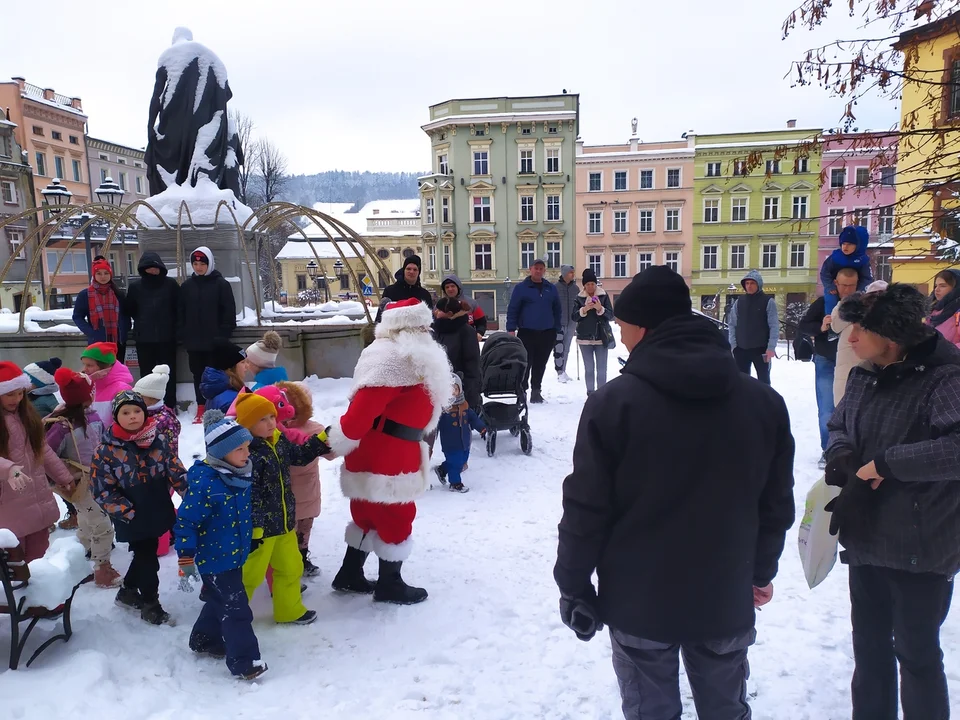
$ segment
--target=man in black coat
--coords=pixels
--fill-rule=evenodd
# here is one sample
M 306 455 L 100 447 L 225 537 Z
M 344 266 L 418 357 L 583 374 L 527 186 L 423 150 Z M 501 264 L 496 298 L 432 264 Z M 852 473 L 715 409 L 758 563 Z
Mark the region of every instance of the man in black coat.
M 692 315 L 689 290 L 681 277 L 666 267 L 655 266 L 634 277 L 613 308 L 629 358 L 620 376 L 596 391 L 584 405 L 573 455 L 573 471 L 564 481 L 558 556 L 554 574 L 561 593 L 561 618 L 582 640 L 588 640 L 605 624 L 609 626 L 625 718 L 679 718 L 682 713 L 678 674 L 681 650 L 700 718 L 750 718 L 746 701 L 747 649 L 755 641 L 755 608 L 770 600 L 787 529 L 794 521 L 793 476 L 794 443 L 785 402 L 772 388 L 738 371 L 727 341 L 709 320 Z M 591 583 L 594 570 L 599 578 L 598 592 Z
M 165 364 L 170 367 L 170 377 L 163 400 L 166 407 L 176 408 L 176 350 L 178 307 L 180 287 L 174 279 L 168 277 L 168 270 L 156 252 L 144 252 L 138 264 L 139 281 L 132 282 L 126 297 L 126 314 L 134 321 L 133 336 L 135 340 L 141 377 L 150 374 L 155 366 Z
M 852 685 L 853 720 L 897 719 L 897 666 L 899 662 L 901 703 L 904 719 L 948 719 L 950 707 L 939 630 L 949 611 L 960 555 L 960 351 L 924 322 L 926 299 L 911 286 L 894 284 L 884 291 L 851 296 L 839 306 L 840 318 L 853 324 L 848 338 L 861 363 L 850 372 L 845 392 L 831 420 L 825 482 L 843 488 L 832 505 L 831 533 L 839 530 L 840 560 L 848 565 L 855 668 Z
M 208 247 L 200 246 L 191 255 L 191 263 L 194 273 L 181 286 L 178 325 L 180 336 L 188 354 L 190 371 L 193 376 L 198 409 L 195 424 L 202 421 L 204 400 L 200 389 L 200 385 L 204 369 L 211 364 L 211 355 L 216 339 L 229 340 L 236 327 L 236 304 L 230 283 L 215 268 L 215 259 Z
M 446 296 L 440 299 L 437 304 L 439 314 L 435 315 L 434 326 L 434 334 L 437 341 L 444 347 L 453 370 L 462 376 L 464 395 L 470 407 L 478 412 L 481 405 L 480 349 L 476 331 L 468 323 L 468 309 L 460 304 L 464 301 Z
M 419 283 L 422 263 L 420 257 L 416 255 L 412 255 L 405 259 L 403 268 L 395 273 L 396 282 L 385 289 L 382 294 L 384 299 L 388 301 L 398 301 L 413 298 L 418 299 L 432 309 L 434 305 L 431 293 Z M 380 321 L 386 303 L 382 303 L 376 318 L 376 323 Z

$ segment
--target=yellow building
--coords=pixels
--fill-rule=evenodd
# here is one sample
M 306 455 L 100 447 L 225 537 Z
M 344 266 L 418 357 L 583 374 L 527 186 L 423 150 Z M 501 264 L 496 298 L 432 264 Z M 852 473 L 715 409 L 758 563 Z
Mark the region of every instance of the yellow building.
M 363 248 L 358 247 L 355 254 L 347 243 L 340 243 L 340 249 L 346 258 L 346 263 L 336 248 L 325 237 L 310 238 L 310 244 L 304 241 L 302 235 L 297 233 L 291 236 L 276 258 L 281 270 L 281 302 L 284 298 L 289 306 L 316 304 L 332 300 L 359 299 L 363 290 L 354 281 L 367 273 Z
M 902 33 L 895 47 L 904 54 L 904 85 L 902 93 L 899 149 L 898 154 L 896 248 L 892 261 L 893 280 L 916 285 L 921 291 L 930 292 L 936 273 L 958 263 L 940 258 L 935 234 L 959 240 L 957 212 L 960 206 L 955 196 L 960 185 L 957 169 L 957 154 L 960 149 L 960 133 L 956 130 L 960 119 L 960 11 L 936 21 Z

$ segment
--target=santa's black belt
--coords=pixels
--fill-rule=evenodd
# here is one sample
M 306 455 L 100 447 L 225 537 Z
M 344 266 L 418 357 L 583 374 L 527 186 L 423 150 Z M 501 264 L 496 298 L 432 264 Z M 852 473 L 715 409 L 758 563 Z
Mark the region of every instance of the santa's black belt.
M 407 441 L 418 442 L 422 440 L 424 435 L 423 430 L 402 424 L 386 418 L 379 416 L 374 420 L 373 429 L 379 429 L 381 433 Z

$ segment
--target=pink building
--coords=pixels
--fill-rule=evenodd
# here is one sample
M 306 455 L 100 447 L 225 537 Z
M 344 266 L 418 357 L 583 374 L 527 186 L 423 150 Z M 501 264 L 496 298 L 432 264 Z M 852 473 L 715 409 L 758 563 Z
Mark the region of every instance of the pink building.
M 633 134 L 625 145 L 585 146 L 578 140 L 576 163 L 576 198 L 577 210 L 575 262 L 578 280 L 584 267 L 592 267 L 613 301 L 634 275 L 652 265 L 668 265 L 690 281 L 693 217 L 694 139 L 652 143 L 639 142 L 634 121 Z
M 866 227 L 870 235 L 870 253 L 872 260 L 874 279 L 891 280 L 890 258 L 893 252 L 894 216 L 896 200 L 896 135 L 884 134 L 856 133 L 828 136 L 823 148 L 819 253 L 819 266 L 838 246 L 838 236 L 844 226 L 852 224 Z M 822 286 L 818 282 L 818 288 L 822 293 Z

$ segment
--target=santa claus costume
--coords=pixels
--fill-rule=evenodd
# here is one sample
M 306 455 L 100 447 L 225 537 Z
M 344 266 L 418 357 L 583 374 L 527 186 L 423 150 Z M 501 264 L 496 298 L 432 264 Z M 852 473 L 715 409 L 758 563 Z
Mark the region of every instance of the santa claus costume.
M 342 566 L 332 584 L 337 591 L 374 594 L 374 601 L 402 604 L 416 604 L 428 598 L 426 590 L 408 586 L 401 577 L 401 565 L 410 556 L 412 527 L 416 512 L 415 500 L 429 488 L 428 446 L 422 438 L 437 426 L 442 407 L 451 394 L 450 369 L 445 350 L 428 335 L 433 318 L 430 309 L 416 298 L 388 303 L 375 330 L 376 340 L 363 351 L 356 366 L 348 410 L 329 431 L 329 446 L 345 459 L 340 471 L 341 491 L 351 502 L 352 522 L 347 526 L 345 539 L 348 546 Z M 380 575 L 376 585 L 365 578 L 362 568 L 369 552 L 378 555 Z

